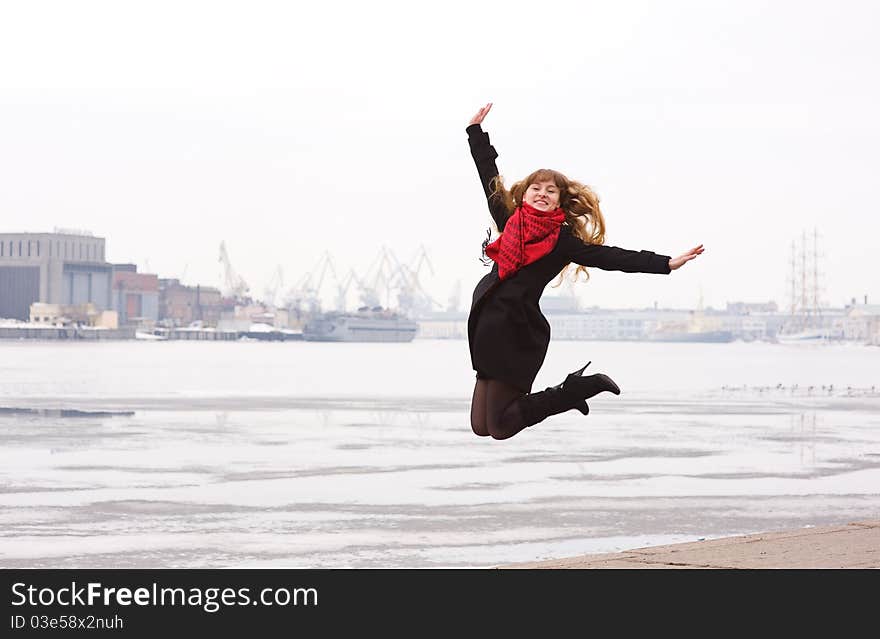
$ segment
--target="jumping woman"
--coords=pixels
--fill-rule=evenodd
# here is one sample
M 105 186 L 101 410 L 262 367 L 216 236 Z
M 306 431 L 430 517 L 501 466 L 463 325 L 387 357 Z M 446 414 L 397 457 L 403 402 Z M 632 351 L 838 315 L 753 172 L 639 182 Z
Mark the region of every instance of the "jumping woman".
M 634 273 L 668 274 L 704 252 L 702 244 L 675 258 L 646 251 L 635 251 L 604 245 L 605 224 L 597 196 L 589 187 L 552 170 L 540 169 L 506 189 L 496 167 L 497 152 L 480 126 L 493 104 L 489 103 L 477 112 L 466 127 L 470 148 L 488 203 L 489 211 L 501 235 L 493 243 L 484 242 L 484 253 L 494 263 L 490 272 L 477 283 L 468 320 L 469 347 L 476 380 L 471 407 L 471 425 L 475 434 L 504 440 L 552 415 L 575 409 L 587 416 L 589 409 L 586 400 L 602 392 L 621 393 L 616 383 L 605 374 L 582 375 L 588 364 L 567 376 L 561 384 L 533 394 L 530 389 L 544 360 L 550 340 L 550 327 L 538 304 L 545 287 L 556 275 L 563 277 L 570 263 L 578 264 L 575 277 L 587 267 Z

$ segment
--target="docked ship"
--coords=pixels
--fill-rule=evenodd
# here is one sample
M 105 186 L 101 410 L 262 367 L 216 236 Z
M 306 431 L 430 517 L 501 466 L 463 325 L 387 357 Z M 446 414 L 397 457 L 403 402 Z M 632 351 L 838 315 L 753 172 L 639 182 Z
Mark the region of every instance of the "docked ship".
M 823 328 L 805 328 L 802 330 L 789 331 L 785 329 L 776 335 L 776 342 L 782 344 L 824 344 L 843 339 L 842 331 L 835 331 L 830 328 Z
M 716 321 L 708 321 L 703 315 L 701 301 L 699 310 L 687 321 L 677 321 L 661 323 L 648 337 L 649 341 L 670 342 L 724 343 L 735 341 L 734 331 L 721 328 Z
M 719 318 L 708 315 L 704 312 L 702 291 L 700 291 L 697 307 L 686 319 L 681 319 L 661 322 L 646 336 L 649 341 L 688 343 L 727 343 L 735 341 L 736 337 L 733 331 L 723 327 Z
M 307 321 L 302 330 L 302 336 L 305 341 L 346 342 L 410 342 L 415 338 L 418 327 L 418 323 L 396 312 L 378 307 L 361 307 L 355 312 L 329 312 L 319 314 Z
M 832 318 L 824 313 L 820 301 L 818 258 L 820 254 L 818 242 L 818 229 L 814 229 L 812 250 L 808 250 L 806 230 L 802 232 L 800 249 L 796 249 L 796 242 L 792 242 L 791 253 L 791 263 L 792 269 L 789 281 L 791 285 L 791 314 L 776 336 L 776 342 L 782 344 L 826 344 L 844 337 L 842 328 L 832 326 Z
M 303 339 L 302 331 L 274 327 L 265 323 L 255 322 L 250 325 L 249 330 L 239 331 L 239 338 L 242 339 L 264 341 L 295 341 Z
M 736 339 L 733 332 L 729 330 L 717 330 L 681 331 L 665 330 L 653 333 L 650 338 L 651 341 L 666 342 L 687 342 L 710 343 L 723 343 L 732 342 Z
M 777 343 L 788 344 L 824 343 L 827 339 L 827 335 L 821 331 L 803 331 L 794 333 L 781 333 L 777 334 L 776 339 Z

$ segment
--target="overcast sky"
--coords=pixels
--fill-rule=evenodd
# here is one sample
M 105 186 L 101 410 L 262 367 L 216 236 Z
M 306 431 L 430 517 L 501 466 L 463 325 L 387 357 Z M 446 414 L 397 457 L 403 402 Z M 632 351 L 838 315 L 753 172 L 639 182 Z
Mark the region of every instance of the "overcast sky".
M 422 284 L 443 304 L 460 281 L 462 309 L 486 268 L 477 259 L 490 220 L 463 132 L 470 117 L 485 102 L 495 103 L 484 125 L 500 154 L 498 165 L 509 183 L 540 167 L 551 167 L 592 186 L 600 195 L 611 245 L 675 255 L 703 242 L 707 252 L 668 277 L 592 271 L 592 280 L 575 289 L 584 304 L 623 307 L 661 306 L 694 307 L 700 300 L 717 308 L 732 300 L 788 302 L 792 241 L 818 228 L 822 298 L 837 307 L 855 298 L 880 303 L 876 248 L 878 233 L 880 2 L 691 1 L 394 3 L 388 2 L 177 2 L 21 2 L 0 4 L 0 232 L 50 232 L 56 227 L 85 229 L 107 240 L 107 259 L 194 284 L 223 286 L 219 247 L 224 240 L 233 266 L 259 296 L 280 265 L 287 289 L 312 270 L 327 250 L 340 278 L 353 268 L 364 275 L 383 245 L 409 263 L 423 244 L 431 261 L 421 269 Z M 328 274 L 323 287 L 329 300 L 334 283 Z

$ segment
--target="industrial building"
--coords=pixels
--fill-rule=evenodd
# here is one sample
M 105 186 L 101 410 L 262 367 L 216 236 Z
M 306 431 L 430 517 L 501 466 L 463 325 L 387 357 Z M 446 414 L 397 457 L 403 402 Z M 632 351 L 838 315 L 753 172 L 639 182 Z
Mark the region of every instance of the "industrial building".
M 85 233 L 2 233 L 0 237 L 0 317 L 28 321 L 30 317 L 30 305 L 36 302 L 67 305 L 93 304 L 99 310 L 111 309 L 111 287 L 113 266 L 105 261 L 105 240 Z
M 57 232 L 53 233 L 0 233 L 0 318 L 52 323 L 45 318 L 61 313 L 69 317 L 80 313 L 99 314 L 116 310 L 119 325 L 154 325 L 158 319 L 159 303 L 158 275 L 137 273 L 135 264 L 111 264 L 105 260 L 105 239 L 83 232 Z M 36 314 L 31 306 L 38 303 L 58 307 L 48 315 L 45 305 Z
M 137 273 L 136 264 L 114 264 L 113 269 L 112 294 L 112 308 L 118 312 L 120 325 L 134 325 L 146 328 L 153 328 L 159 318 L 159 277 L 155 274 L 149 274 Z
M 178 279 L 158 279 L 159 310 L 160 318 L 170 326 L 187 326 L 194 322 L 200 322 L 205 326 L 216 326 L 222 311 L 226 309 L 220 290 L 216 288 L 198 285 L 194 286 L 183 285 Z

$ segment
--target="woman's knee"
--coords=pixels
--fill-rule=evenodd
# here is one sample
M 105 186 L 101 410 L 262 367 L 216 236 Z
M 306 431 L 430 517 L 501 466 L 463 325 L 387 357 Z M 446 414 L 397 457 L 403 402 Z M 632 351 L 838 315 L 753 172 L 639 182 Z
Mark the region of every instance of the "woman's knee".
M 501 429 L 496 426 L 496 427 L 489 429 L 489 434 L 493 439 L 498 440 L 502 440 L 507 439 L 513 435 L 508 431 Z
M 509 426 L 503 418 L 503 416 L 499 416 L 498 418 L 487 420 L 487 432 L 493 439 L 500 440 L 506 439 L 513 435 Z
M 485 437 L 491 435 L 485 423 L 478 423 L 473 420 L 471 422 L 472 429 L 475 434 L 481 437 Z

